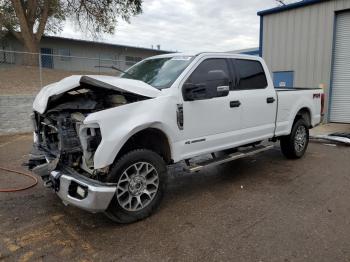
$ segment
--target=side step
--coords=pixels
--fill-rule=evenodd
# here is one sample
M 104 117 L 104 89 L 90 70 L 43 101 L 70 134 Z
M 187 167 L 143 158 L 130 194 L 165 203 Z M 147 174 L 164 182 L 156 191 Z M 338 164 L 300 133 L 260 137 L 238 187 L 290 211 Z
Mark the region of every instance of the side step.
M 255 154 L 266 151 L 273 148 L 275 146 L 273 145 L 262 145 L 254 147 L 253 147 L 240 151 L 221 157 L 216 157 L 211 159 L 196 163 L 190 163 L 190 164 L 186 170 L 192 173 L 197 172 L 206 167 L 210 167 L 242 158 L 249 156 L 255 155 Z

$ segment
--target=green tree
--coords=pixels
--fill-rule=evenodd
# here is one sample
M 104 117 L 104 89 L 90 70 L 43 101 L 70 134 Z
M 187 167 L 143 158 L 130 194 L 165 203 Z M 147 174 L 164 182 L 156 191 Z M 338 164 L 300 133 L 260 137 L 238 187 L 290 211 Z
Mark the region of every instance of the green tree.
M 93 36 L 97 36 L 103 33 L 107 33 L 112 34 L 115 30 L 118 20 L 122 19 L 129 22 L 130 17 L 141 13 L 142 0 L 0 0 L 0 38 L 5 33 L 9 33 L 16 37 L 23 45 L 28 52 L 33 52 L 37 53 L 39 50 L 39 43 L 44 33 L 56 33 L 61 31 L 65 20 L 70 20 L 81 30 Z

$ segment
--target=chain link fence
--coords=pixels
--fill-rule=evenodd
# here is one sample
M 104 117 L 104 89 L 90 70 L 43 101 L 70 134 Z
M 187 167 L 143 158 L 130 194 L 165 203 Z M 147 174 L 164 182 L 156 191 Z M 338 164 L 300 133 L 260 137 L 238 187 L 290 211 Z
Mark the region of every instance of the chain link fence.
M 113 66 L 125 70 L 141 59 L 125 60 L 121 60 L 105 59 L 101 57 L 81 57 L 66 55 L 59 55 L 47 53 L 33 53 L 14 51 L 0 50 L 0 86 L 1 94 L 32 94 L 36 93 L 44 86 L 60 80 L 65 77 L 72 75 L 109 75 L 116 76 L 120 74 L 117 70 L 110 68 Z
M 28 132 L 32 130 L 30 115 L 32 111 L 32 104 L 36 94 L 42 87 L 51 83 L 56 82 L 66 77 L 73 75 L 107 75 L 116 76 L 121 73 L 116 70 L 111 68 L 112 65 L 124 71 L 142 58 L 125 56 L 125 60 L 115 60 L 104 57 L 81 57 L 66 55 L 58 55 L 50 53 L 45 53 L 45 48 L 43 48 L 41 53 L 33 53 L 3 50 L 0 49 L 0 135 L 12 133 L 19 133 Z

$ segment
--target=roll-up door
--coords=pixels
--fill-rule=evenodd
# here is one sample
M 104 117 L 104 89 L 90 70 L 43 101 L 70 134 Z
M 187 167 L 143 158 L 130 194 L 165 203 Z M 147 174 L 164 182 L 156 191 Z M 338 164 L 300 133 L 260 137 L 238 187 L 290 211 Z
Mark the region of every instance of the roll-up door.
M 330 116 L 330 122 L 350 123 L 350 12 L 337 13 L 336 17 L 334 49 L 333 50 L 333 69 L 331 93 Z

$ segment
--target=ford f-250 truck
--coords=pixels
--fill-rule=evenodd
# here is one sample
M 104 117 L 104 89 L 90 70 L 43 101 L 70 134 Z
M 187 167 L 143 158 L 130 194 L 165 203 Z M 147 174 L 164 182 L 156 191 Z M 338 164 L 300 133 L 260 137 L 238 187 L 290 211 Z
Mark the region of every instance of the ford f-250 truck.
M 72 76 L 44 87 L 37 96 L 33 105 L 34 143 L 29 162 L 29 167 L 45 181 L 45 185 L 54 189 L 63 202 L 93 212 L 104 212 L 109 218 L 120 223 L 130 223 L 147 217 L 159 206 L 165 190 L 167 177 L 167 166 L 183 160 L 189 171 L 194 172 L 206 167 L 251 155 L 271 148 L 270 144 L 260 142 L 268 140 L 274 142 L 279 140 L 282 152 L 288 158 L 301 158 L 308 147 L 309 129 L 320 123 L 323 89 L 275 89 L 268 69 L 263 59 L 258 57 L 221 53 L 180 54 L 176 53 L 152 57 L 144 60 L 131 67 L 119 77 L 97 75 Z M 213 156 L 203 161 L 194 161 L 193 158 L 205 154 Z

